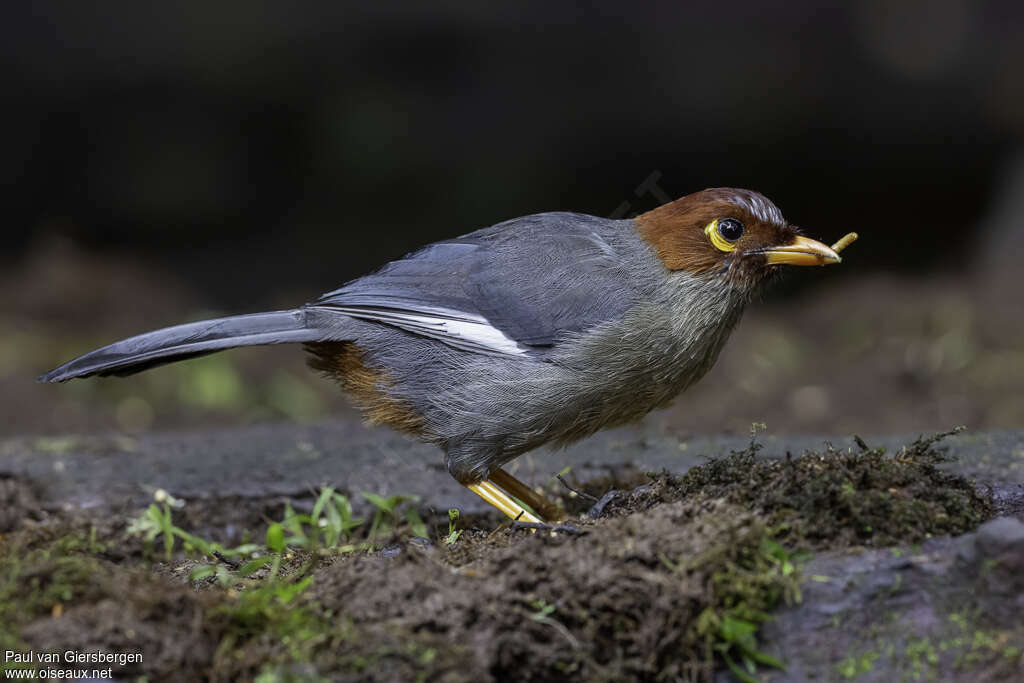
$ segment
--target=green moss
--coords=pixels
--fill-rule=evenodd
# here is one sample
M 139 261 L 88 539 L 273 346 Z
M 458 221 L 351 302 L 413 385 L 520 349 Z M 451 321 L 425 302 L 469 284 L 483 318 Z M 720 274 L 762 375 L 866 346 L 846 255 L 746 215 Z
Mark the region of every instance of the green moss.
M 952 671 L 960 672 L 956 679 L 973 680 L 1018 680 L 1020 668 L 1024 663 L 1024 627 L 1002 629 L 984 625 L 979 620 L 982 615 L 976 607 L 972 606 L 949 614 L 945 621 L 929 625 L 927 632 L 914 632 L 919 626 L 910 615 L 887 612 L 884 618 L 864 629 L 862 645 L 866 649 L 847 655 L 835 668 L 843 678 L 853 679 L 877 669 L 889 671 L 893 680 L 912 681 L 948 680 L 954 677 Z
M 221 603 L 211 612 L 210 619 L 220 625 L 220 639 L 212 666 L 214 680 L 240 680 L 250 678 L 267 682 L 387 679 L 392 671 L 394 680 L 425 680 L 434 671 L 457 668 L 469 654 L 463 646 L 432 633 L 414 633 L 393 624 L 357 624 L 345 614 L 338 615 L 320 605 L 308 592 L 312 577 L 293 583 L 265 584 L 243 592 Z
M 268 680 L 288 680 L 280 677 L 293 665 L 307 664 L 312 658 L 312 650 L 331 630 L 331 624 L 298 599 L 313 580 L 307 577 L 296 582 L 273 582 L 236 593 L 229 593 L 225 600 L 211 610 L 210 619 L 217 624 L 220 638 L 212 667 L 227 679 L 258 673 Z M 269 677 L 273 671 L 279 678 Z
M 1019 671 L 1024 661 L 1024 625 L 1011 629 L 990 628 L 978 622 L 978 615 L 967 609 L 949 615 L 948 620 L 951 626 L 952 635 L 939 642 L 938 649 L 941 653 L 949 653 L 953 658 L 953 667 L 959 670 L 977 670 L 982 668 L 996 672 L 1010 672 Z
M 103 572 L 102 561 L 83 553 L 102 551 L 104 546 L 96 539 L 94 532 L 80 530 L 63 536 L 37 538 L 13 534 L 5 539 L 0 555 L 0 649 L 23 649 L 20 633 L 21 627 L 39 617 L 62 613 L 67 605 L 94 597 L 102 590 L 97 587 L 96 576 Z
M 908 663 L 907 675 L 915 681 L 924 678 L 928 680 L 936 680 L 938 672 L 939 656 L 933 641 L 927 637 L 910 637 L 906 642 L 903 653 L 903 657 Z
M 783 669 L 785 664 L 759 649 L 756 636 L 759 625 L 770 618 L 769 612 L 782 602 L 793 603 L 800 599 L 800 578 L 790 555 L 784 548 L 772 539 L 773 531 L 766 527 L 757 529 L 759 540 L 737 548 L 725 548 L 726 544 L 713 548 L 704 560 L 713 560 L 701 569 L 709 572 L 712 602 L 696 619 L 696 632 L 710 649 L 715 651 L 735 674 L 743 680 L 751 680 L 759 665 Z M 691 569 L 696 565 L 687 563 Z
M 947 457 L 934 446 L 955 431 L 915 441 L 891 456 L 882 448 L 870 448 L 859 439 L 859 451 L 839 451 L 828 445 L 825 450 L 779 460 L 758 459 L 759 444 L 752 442 L 748 448 L 696 468 L 671 481 L 682 496 L 722 497 L 762 513 L 770 524 L 783 530 L 781 537 L 795 547 L 830 548 L 858 545 L 885 546 L 918 542 L 935 535 L 966 533 L 993 515 L 993 507 L 967 479 L 938 467 Z
M 872 671 L 875 661 L 880 657 L 880 653 L 874 649 L 857 655 L 850 655 L 843 659 L 837 667 L 838 672 L 845 678 L 852 679 Z

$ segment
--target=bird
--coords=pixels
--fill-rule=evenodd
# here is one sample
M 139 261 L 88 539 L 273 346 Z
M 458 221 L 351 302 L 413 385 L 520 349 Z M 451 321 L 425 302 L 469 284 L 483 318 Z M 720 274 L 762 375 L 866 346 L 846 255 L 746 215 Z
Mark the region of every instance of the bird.
M 750 189 L 706 188 L 630 218 L 611 219 L 567 211 L 527 215 L 428 245 L 294 309 L 238 315 L 158 329 L 93 350 L 38 377 L 44 383 L 96 376 L 126 376 L 157 366 L 237 347 L 289 343 L 304 344 L 311 368 L 336 381 L 370 423 L 385 425 L 440 447 L 447 470 L 455 480 L 512 519 L 536 524 L 557 517 L 557 507 L 503 469 L 513 459 L 542 445 L 565 446 L 606 428 L 638 420 L 650 411 L 665 406 L 709 371 L 749 302 L 786 266 L 816 266 L 841 263 L 840 251 L 857 237 L 852 232 L 831 247 L 804 235 L 767 197 Z

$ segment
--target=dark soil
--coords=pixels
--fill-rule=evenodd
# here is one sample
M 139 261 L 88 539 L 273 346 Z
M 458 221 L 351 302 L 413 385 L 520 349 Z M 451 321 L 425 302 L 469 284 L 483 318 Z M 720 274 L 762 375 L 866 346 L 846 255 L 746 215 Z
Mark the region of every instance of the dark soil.
M 405 522 L 365 545 L 366 524 L 348 547 L 312 553 L 296 547 L 285 553 L 276 579 L 266 567 L 246 577 L 209 557 L 175 555 L 170 563 L 159 562 L 161 545 L 125 536 L 125 517 L 48 514 L 33 520 L 31 495 L 7 480 L 9 517 L 27 520 L 0 545 L 0 649 L 143 652 L 143 662 L 114 671 L 119 677 L 145 676 L 150 680 L 351 680 L 711 680 L 719 669 L 773 668 L 773 658 L 758 647 L 756 630 L 774 608 L 797 601 L 801 594 L 800 550 L 880 546 L 969 531 L 992 515 L 990 499 L 965 479 L 937 467 L 943 456 L 927 438 L 889 455 L 866 446 L 858 452 L 831 449 L 772 462 L 755 459 L 757 444 L 679 476 L 624 471 L 580 486 L 593 495 L 620 488 L 596 519 L 579 513 L 592 504 L 562 487 L 549 492 L 570 512 L 574 533 L 523 530 L 491 518 L 473 518 L 454 543 L 447 543 L 448 520 L 433 520 L 430 540 L 415 538 Z M 248 508 L 253 538 L 261 538 L 267 520 L 280 519 L 281 509 L 265 499 Z M 225 580 L 188 578 L 203 563 L 218 564 Z M 225 515 L 244 524 L 247 501 L 238 498 Z M 174 523 L 195 533 L 193 516 L 178 511 Z

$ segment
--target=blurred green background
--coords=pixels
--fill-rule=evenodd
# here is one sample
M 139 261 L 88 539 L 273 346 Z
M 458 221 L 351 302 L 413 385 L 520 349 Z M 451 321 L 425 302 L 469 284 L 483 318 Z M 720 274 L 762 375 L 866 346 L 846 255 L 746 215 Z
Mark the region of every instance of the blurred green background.
M 7 434 L 192 427 L 284 419 L 320 419 L 348 409 L 334 387 L 306 370 L 297 348 L 247 349 L 158 369 L 129 379 L 37 386 L 33 376 L 92 347 L 144 330 L 212 315 L 292 307 L 421 245 L 519 215 L 551 210 L 633 214 L 656 206 L 661 191 L 673 197 L 712 185 L 747 186 L 764 192 L 810 234 L 830 242 L 852 229 L 863 236 L 840 267 L 794 273 L 748 314 L 714 371 L 671 410 L 651 418 L 670 430 L 703 432 L 744 431 L 756 419 L 775 431 L 876 432 L 1024 425 L 1024 338 L 1019 261 L 1024 252 L 1024 4 L 959 0 L 823 3 L 597 3 L 593 5 L 311 2 L 299 6 L 260 1 L 148 4 L 44 2 L 7 7 L 0 42 L 6 95 L 0 128 L 5 247 L 0 254 L 0 431 Z

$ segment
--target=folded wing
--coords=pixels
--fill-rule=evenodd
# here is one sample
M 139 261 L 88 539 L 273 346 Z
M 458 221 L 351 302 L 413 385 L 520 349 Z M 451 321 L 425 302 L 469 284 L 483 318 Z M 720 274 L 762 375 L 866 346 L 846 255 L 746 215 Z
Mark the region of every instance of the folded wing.
M 437 339 L 457 348 L 478 353 L 518 356 L 545 353 L 569 333 L 581 332 L 620 315 L 638 298 L 625 261 L 612 246 L 614 232 L 622 230 L 621 223 L 578 214 L 556 213 L 523 217 L 452 240 L 432 244 L 320 298 L 310 307 L 335 310 L 356 318 L 389 324 L 415 334 Z

